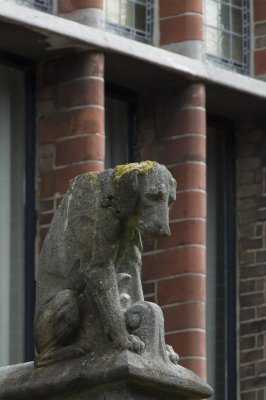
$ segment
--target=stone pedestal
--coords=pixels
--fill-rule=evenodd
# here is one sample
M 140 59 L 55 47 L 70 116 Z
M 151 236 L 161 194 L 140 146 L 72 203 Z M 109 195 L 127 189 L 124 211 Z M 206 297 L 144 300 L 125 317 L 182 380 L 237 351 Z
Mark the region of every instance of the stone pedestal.
M 161 310 L 156 304 L 147 302 L 138 302 L 131 306 L 125 313 L 127 328 L 130 333 L 136 335 L 145 345 L 145 349 L 140 355 L 128 350 L 120 350 L 115 347 L 111 340 L 107 343 L 99 339 L 95 345 L 94 350 L 78 358 L 68 359 L 36 368 L 33 362 L 0 368 L 0 400 L 9 400 L 59 400 L 63 399 L 76 400 L 159 400 L 207 399 L 212 393 L 212 389 L 197 376 L 190 371 L 177 364 L 178 356 L 172 349 L 165 345 L 163 323 L 163 318 Z
M 202 381 L 192 372 L 178 365 L 164 365 L 160 367 L 129 351 L 117 352 L 112 351 L 99 358 L 93 353 L 77 359 L 69 360 L 52 365 L 35 369 L 33 362 L 0 368 L 0 399 L 29 400 L 59 400 L 63 399 L 80 400 L 165 400 L 201 399 L 209 397 L 212 393 L 212 389 Z

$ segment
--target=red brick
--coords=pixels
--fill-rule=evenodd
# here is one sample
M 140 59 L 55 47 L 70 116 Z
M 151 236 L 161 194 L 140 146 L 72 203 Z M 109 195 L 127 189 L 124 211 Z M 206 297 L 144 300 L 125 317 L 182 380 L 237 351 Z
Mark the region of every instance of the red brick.
M 100 161 L 104 161 L 104 148 L 105 144 L 103 136 L 95 135 L 89 135 L 85 136 L 58 142 L 56 146 L 56 166 L 70 164 L 81 161 L 94 160 Z
M 192 189 L 196 189 L 205 190 L 206 188 L 206 167 L 204 164 L 190 163 L 192 164 L 187 164 L 179 165 L 175 167 L 169 169 L 173 175 L 177 182 L 177 191 L 182 190 Z
M 90 171 L 99 171 L 103 170 L 103 163 L 88 162 L 88 163 L 81 164 L 70 166 L 60 169 L 49 172 L 44 172 L 40 174 L 40 198 L 44 198 L 51 197 L 56 193 L 62 194 L 65 193 L 68 188 L 70 180 L 76 176 Z
M 177 88 L 169 87 L 166 89 L 155 92 L 151 99 L 148 95 L 141 97 L 144 104 L 141 104 L 142 108 L 141 112 L 147 117 L 154 118 L 154 113 L 156 117 L 166 112 L 176 113 L 179 109 L 180 111 L 189 107 L 193 107 L 195 111 L 197 107 L 205 108 L 205 86 L 201 83 L 187 83 Z
M 205 152 L 206 142 L 205 137 L 197 135 L 199 136 L 191 136 L 178 138 L 171 140 L 154 144 L 149 146 L 146 146 L 141 149 L 141 159 L 154 159 L 163 164 L 167 165 L 171 165 L 180 163 L 188 161 L 205 161 Z
M 201 303 L 184 303 L 186 304 L 181 304 L 170 307 L 164 308 L 163 311 L 165 323 L 165 332 L 178 330 L 189 329 L 194 328 L 205 329 L 205 305 Z
M 198 375 L 202 379 L 206 381 L 206 360 L 204 359 L 194 358 L 190 358 L 188 359 L 181 359 L 179 363 L 182 366 L 192 371 Z
M 40 228 L 39 233 L 39 250 L 40 252 L 43 245 L 43 243 L 49 228 L 48 227 L 46 228 Z
M 53 215 L 53 212 L 49 213 L 44 213 L 39 214 L 38 221 L 39 221 L 39 225 L 42 226 L 46 225 L 50 225 Z
M 39 120 L 39 125 L 40 143 L 43 144 L 65 137 L 85 134 L 86 133 L 95 134 L 97 133 L 103 135 L 104 133 L 104 109 L 90 107 L 76 110 L 71 110 L 64 112 L 59 112 L 50 114 L 44 117 Z
M 266 4 L 265 0 L 253 0 L 253 5 L 254 21 L 257 21 L 266 20 Z
M 46 212 L 50 212 L 54 210 L 54 202 L 53 198 L 51 201 L 50 199 L 48 200 L 39 201 L 39 206 L 38 208 L 40 213 Z
M 249 294 L 240 296 L 240 306 L 243 307 L 248 307 L 257 306 L 265 304 L 264 302 L 264 298 L 263 293 L 256 293 L 254 294 Z
M 202 15 L 181 15 L 183 16 L 178 16 L 164 20 L 160 20 L 161 41 L 161 45 L 183 41 L 188 40 L 203 40 L 203 19 Z
M 160 6 L 159 4 L 160 12 L 160 17 L 164 17 L 182 13 L 193 12 L 198 13 L 202 13 L 203 11 L 203 4 L 202 0 L 188 0 L 190 1 L 184 0 L 160 0 Z
M 170 223 L 171 236 L 162 240 L 158 240 L 158 249 L 180 246 L 180 245 L 199 244 L 204 245 L 206 242 L 206 222 L 203 220 L 189 220 L 185 221 L 181 221 Z
M 244 363 L 253 362 L 251 363 L 258 361 L 263 360 L 263 350 L 251 350 L 253 351 L 241 352 L 240 357 L 240 363 Z
M 174 278 L 158 281 L 157 285 L 157 289 L 158 301 L 160 305 L 170 304 L 179 302 L 190 301 L 200 301 L 204 302 L 206 294 L 205 281 L 205 277 L 200 275 L 185 275 Z
M 104 106 L 104 92 L 103 81 L 96 79 L 83 79 L 75 81 L 60 85 L 57 92 L 57 106 L 60 108 L 66 108 L 79 106 L 90 105 L 97 105 Z
M 204 247 L 195 247 L 193 246 L 189 247 L 182 247 L 174 250 L 162 252 L 157 254 L 144 255 L 143 260 L 142 276 L 144 281 L 146 280 L 157 279 L 171 275 L 172 275 L 190 272 L 201 273 L 205 273 L 205 258 L 206 256 Z
M 166 336 L 166 343 L 172 345 L 175 350 L 179 355 L 181 357 L 193 356 L 204 357 L 206 352 L 205 345 L 206 336 L 204 332 L 190 331 L 188 332 L 174 333 Z
M 266 50 L 262 50 L 260 51 L 256 51 L 254 54 L 255 72 L 256 75 L 262 74 L 266 73 Z
M 174 203 L 170 213 L 170 220 L 173 219 L 192 217 L 197 217 L 206 218 L 206 193 L 200 192 L 181 192 L 177 193 L 177 197 Z
M 187 87 L 185 92 L 183 96 L 183 105 L 186 106 L 201 107 L 205 108 L 206 102 L 206 94 L 205 87 L 206 86 L 201 83 L 192 83 L 187 86 Z
M 71 81 L 71 80 L 76 78 L 93 76 L 96 77 L 103 77 L 104 73 L 104 55 L 101 53 L 93 51 L 86 52 L 73 56 L 73 55 L 47 61 L 39 70 L 39 80 L 43 86 L 47 86 L 56 85 L 61 82 Z
M 103 0 L 58 0 L 58 13 L 66 13 L 73 12 L 80 9 L 92 8 L 96 8 L 103 9 Z
M 189 134 L 206 134 L 206 118 L 205 111 L 200 109 L 176 109 L 166 113 L 157 115 L 156 126 L 156 132 L 158 138 L 168 138 L 174 136 Z

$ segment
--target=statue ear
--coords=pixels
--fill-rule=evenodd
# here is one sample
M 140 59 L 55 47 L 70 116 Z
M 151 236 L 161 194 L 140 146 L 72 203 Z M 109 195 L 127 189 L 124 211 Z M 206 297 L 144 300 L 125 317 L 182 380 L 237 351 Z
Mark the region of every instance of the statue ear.
M 139 171 L 135 170 L 124 174 L 120 177 L 118 182 L 115 183 L 115 203 L 116 211 L 123 216 L 127 216 L 133 214 L 136 207 L 137 202 L 138 198 L 138 179 Z

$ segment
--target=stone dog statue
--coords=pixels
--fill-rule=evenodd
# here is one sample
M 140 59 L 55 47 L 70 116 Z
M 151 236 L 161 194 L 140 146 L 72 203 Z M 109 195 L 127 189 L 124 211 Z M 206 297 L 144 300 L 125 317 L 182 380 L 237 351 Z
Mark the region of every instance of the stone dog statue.
M 142 244 L 141 233 L 145 233 L 154 239 L 170 235 L 169 222 L 169 209 L 176 198 L 176 182 L 165 167 L 155 162 L 147 161 L 123 165 L 98 173 L 88 173 L 78 176 L 72 180 L 70 186 L 54 216 L 40 255 L 37 279 L 37 293 L 35 323 L 35 341 L 37 353 L 34 366 L 38 367 L 73 358 L 95 351 L 104 351 L 109 348 L 127 350 L 140 355 L 150 348 L 151 352 L 159 351 L 173 363 L 177 363 L 178 357 L 170 346 L 165 346 L 164 340 L 163 321 L 159 307 L 144 301 L 140 277 Z M 147 322 L 152 326 L 141 333 L 140 324 L 152 315 L 155 322 Z

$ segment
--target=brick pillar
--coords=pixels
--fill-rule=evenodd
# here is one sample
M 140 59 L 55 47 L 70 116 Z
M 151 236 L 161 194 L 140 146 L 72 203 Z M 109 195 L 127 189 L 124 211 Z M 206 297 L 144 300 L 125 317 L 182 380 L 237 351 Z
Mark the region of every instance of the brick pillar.
M 157 242 L 146 242 L 143 260 L 143 271 L 144 289 L 147 299 L 158 302 L 162 307 L 165 317 L 166 339 L 167 343 L 172 345 L 181 357 L 180 364 L 194 371 L 204 379 L 206 375 L 205 316 L 205 292 L 206 252 L 205 241 L 206 219 L 206 174 L 205 157 L 206 153 L 205 98 L 205 89 L 203 85 L 195 83 L 181 89 L 149 94 L 143 97 L 140 107 L 141 121 L 141 147 L 140 151 L 141 159 L 154 159 L 166 165 L 173 174 L 177 181 L 177 199 L 171 212 L 171 237 Z
M 266 2 L 263 0 L 253 0 L 253 14 L 254 20 L 251 26 L 254 30 L 254 76 L 263 80 L 266 80 Z
M 104 59 L 102 54 L 96 53 L 75 54 L 70 57 L 54 60 L 45 63 L 40 67 L 38 75 L 38 119 L 37 123 L 40 143 L 39 148 L 39 225 L 41 243 L 47 231 L 54 212 L 69 184 L 69 180 L 75 176 L 86 172 L 103 170 L 104 166 L 104 88 L 103 75 Z
M 203 0 L 190 0 L 186 1 L 160 0 L 159 4 L 160 10 L 159 9 L 160 25 L 160 45 L 167 50 L 197 59 L 202 59 L 203 53 L 203 35 L 204 29 L 203 6 Z
M 237 211 L 238 256 L 239 300 L 239 355 L 240 369 L 239 374 L 241 399 L 252 400 L 266 399 L 266 293 L 266 172 L 266 137 L 265 132 L 266 120 L 245 121 L 238 127 L 237 166 Z
M 58 0 L 58 11 L 57 9 L 59 15 L 65 18 L 71 19 L 77 22 L 97 28 L 102 28 L 104 21 L 103 4 L 103 0 Z

